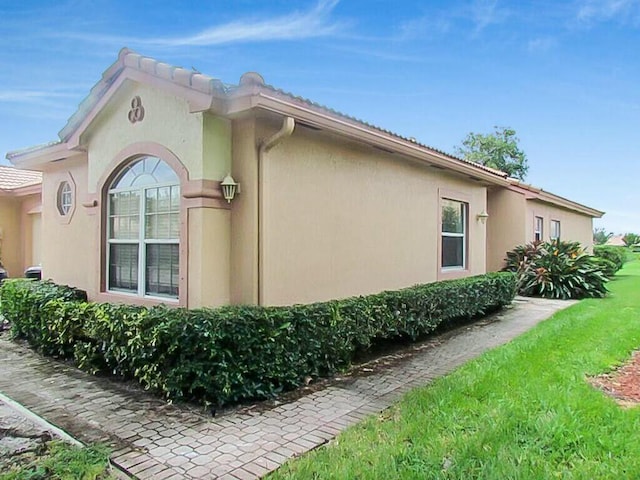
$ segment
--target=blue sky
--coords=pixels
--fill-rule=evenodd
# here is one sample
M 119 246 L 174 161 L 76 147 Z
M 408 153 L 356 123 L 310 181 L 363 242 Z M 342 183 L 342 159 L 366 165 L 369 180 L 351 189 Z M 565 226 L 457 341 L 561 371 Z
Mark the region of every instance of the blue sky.
M 597 224 L 615 232 L 640 231 L 640 131 L 640 0 L 507 1 L 475 0 L 430 1 L 330 0 L 257 2 L 244 0 L 188 2 L 103 0 L 46 2 L 4 0 L 0 6 L 0 153 L 57 139 L 57 134 L 84 96 L 125 45 L 139 53 L 176 65 L 192 68 L 234 84 L 244 71 L 258 70 L 270 84 L 452 153 L 468 132 L 490 133 L 495 125 L 515 128 L 530 162 L 529 183 L 608 212 Z

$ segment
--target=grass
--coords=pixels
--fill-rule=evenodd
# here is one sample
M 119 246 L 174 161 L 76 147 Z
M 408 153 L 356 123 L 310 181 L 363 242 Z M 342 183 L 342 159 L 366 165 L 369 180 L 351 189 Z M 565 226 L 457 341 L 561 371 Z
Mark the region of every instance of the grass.
M 586 300 L 557 314 L 508 344 L 490 351 L 430 385 L 410 392 L 398 403 L 378 416 L 373 416 L 344 432 L 333 443 L 287 463 L 268 478 L 272 480 L 293 478 L 386 479 L 572 479 L 615 479 L 640 478 L 640 408 L 624 409 L 585 382 L 586 376 L 602 373 L 627 360 L 632 352 L 640 346 L 640 262 L 635 261 L 626 265 L 617 278 L 608 284 L 612 293 L 605 299 Z
M 105 447 L 99 446 L 80 448 L 58 441 L 52 441 L 46 443 L 42 450 L 27 457 L 23 455 L 13 460 L 14 466 L 6 471 L 0 471 L 0 480 L 106 480 L 112 478 L 107 471 L 109 452 Z

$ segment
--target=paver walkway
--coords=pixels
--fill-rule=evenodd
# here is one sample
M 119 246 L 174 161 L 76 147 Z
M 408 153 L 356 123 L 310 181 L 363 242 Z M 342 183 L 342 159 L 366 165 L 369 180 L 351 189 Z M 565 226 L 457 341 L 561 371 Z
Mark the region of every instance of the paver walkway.
M 448 372 L 470 359 L 523 333 L 558 310 L 568 306 L 573 302 L 518 298 L 511 307 L 481 322 L 454 331 L 373 363 L 356 375 L 329 382 L 326 387 L 270 408 L 242 409 L 212 417 L 192 408 L 168 405 L 132 386 L 88 375 L 64 364 L 50 361 L 8 340 L 6 336 L 0 337 L 0 391 L 83 442 L 108 442 L 114 446 L 113 462 L 139 479 L 204 479 L 213 478 L 242 479 L 259 477 L 275 469 L 289 459 L 328 441 L 345 428 L 370 414 L 385 409 L 403 393 Z

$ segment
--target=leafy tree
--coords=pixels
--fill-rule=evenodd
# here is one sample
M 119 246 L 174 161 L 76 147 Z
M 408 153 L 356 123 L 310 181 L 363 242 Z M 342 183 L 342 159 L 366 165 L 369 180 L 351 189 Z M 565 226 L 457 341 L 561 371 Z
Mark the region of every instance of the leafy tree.
M 625 245 L 629 247 L 640 243 L 640 235 L 633 233 L 626 233 L 623 237 L 622 239 L 625 244 Z
M 507 127 L 499 127 L 495 126 L 495 132 L 487 134 L 469 133 L 466 138 L 462 141 L 462 146 L 456 148 L 456 152 L 466 160 L 475 162 L 491 168 L 497 169 L 506 172 L 512 177 L 522 180 L 524 180 L 529 168 L 527 159 L 525 153 L 519 148 L 518 144 L 519 140 L 514 129 Z
M 594 244 L 598 245 L 602 245 L 606 243 L 613 235 L 613 233 L 612 232 L 608 232 L 603 228 L 595 228 L 593 232 L 593 240 Z

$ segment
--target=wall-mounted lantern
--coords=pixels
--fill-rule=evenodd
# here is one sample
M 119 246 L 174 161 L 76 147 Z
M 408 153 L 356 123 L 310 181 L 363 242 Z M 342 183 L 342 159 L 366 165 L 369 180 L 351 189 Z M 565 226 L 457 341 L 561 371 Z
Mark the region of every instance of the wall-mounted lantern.
M 236 182 L 230 174 L 229 174 L 222 180 L 221 185 L 223 196 L 229 204 L 232 201 L 237 193 L 240 193 L 240 184 Z
M 477 220 L 481 222 L 482 224 L 486 224 L 486 222 L 489 216 L 489 214 L 483 209 L 477 216 Z

